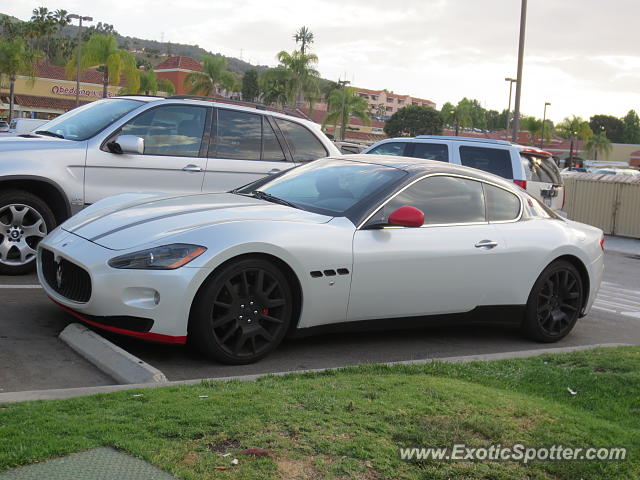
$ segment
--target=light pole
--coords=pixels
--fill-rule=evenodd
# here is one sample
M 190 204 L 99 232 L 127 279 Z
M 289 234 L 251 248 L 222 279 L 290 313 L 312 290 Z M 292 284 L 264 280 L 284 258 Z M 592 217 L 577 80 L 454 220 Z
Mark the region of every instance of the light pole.
M 507 113 L 506 118 L 506 127 L 505 129 L 507 133 L 509 129 L 510 112 L 511 106 L 512 89 L 514 81 L 515 82 L 517 82 L 517 79 L 508 77 L 504 80 L 510 82 L 509 91 L 509 97 Z
M 455 136 L 458 136 L 459 134 L 459 126 L 457 113 L 455 110 L 451 110 L 450 113 L 453 117 L 454 115 L 454 129 L 455 127 L 454 133 L 455 131 Z
M 70 19 L 79 19 L 78 42 L 76 78 L 76 108 L 79 104 L 80 78 L 81 49 L 81 45 L 82 37 L 81 38 L 82 30 L 82 21 L 93 21 L 93 18 L 88 16 L 83 16 L 76 14 L 69 14 L 68 17 Z
M 340 137 L 343 142 L 345 138 L 345 133 L 344 131 L 346 126 L 345 123 L 344 113 L 345 103 L 346 85 L 350 84 L 350 81 L 344 80 L 338 80 L 338 85 L 342 87 L 342 94 L 341 115 L 341 119 L 342 123 L 341 128 L 341 133 Z
M 520 104 L 522 85 L 522 76 L 525 36 L 527 0 L 521 0 L 521 9 L 520 30 L 519 39 L 518 58 L 517 75 L 516 92 L 514 110 L 514 117 L 512 139 L 513 142 L 517 142 L 517 137 L 520 124 Z
M 547 106 L 549 106 L 552 104 L 549 102 L 545 102 L 544 107 L 543 119 L 542 128 L 542 136 L 540 146 L 540 148 L 543 148 L 544 144 L 544 140 L 546 121 L 546 114 Z

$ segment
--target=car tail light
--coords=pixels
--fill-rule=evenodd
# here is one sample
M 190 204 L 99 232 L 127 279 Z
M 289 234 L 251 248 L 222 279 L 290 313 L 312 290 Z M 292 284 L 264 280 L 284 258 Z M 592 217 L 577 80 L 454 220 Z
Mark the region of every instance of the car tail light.
M 605 239 L 604 235 L 603 235 L 600 240 L 600 244 L 602 251 L 604 251 L 604 247 Z
M 520 180 L 514 179 L 513 182 L 524 190 L 526 190 L 527 186 L 527 181 L 525 180 Z

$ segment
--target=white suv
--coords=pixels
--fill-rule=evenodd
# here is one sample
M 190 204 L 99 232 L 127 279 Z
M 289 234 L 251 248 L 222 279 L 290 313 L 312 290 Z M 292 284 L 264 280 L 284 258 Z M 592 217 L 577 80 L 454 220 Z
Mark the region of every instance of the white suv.
M 173 194 L 228 191 L 268 175 L 277 173 L 318 158 L 339 154 L 338 150 L 315 123 L 257 106 L 246 106 L 207 100 L 200 97 L 177 96 L 166 98 L 142 96 L 122 96 L 96 101 L 72 110 L 23 135 L 0 138 L 0 274 L 16 274 L 28 272 L 35 264 L 36 248 L 40 240 L 57 225 L 86 206 L 112 195 L 130 192 L 158 192 Z
M 564 184 L 558 168 L 549 152 L 536 148 L 514 144 L 507 141 L 455 136 L 425 136 L 393 138 L 381 141 L 364 150 L 364 154 L 385 154 L 436 160 L 476 168 L 511 180 L 554 210 L 562 209 L 564 202 Z

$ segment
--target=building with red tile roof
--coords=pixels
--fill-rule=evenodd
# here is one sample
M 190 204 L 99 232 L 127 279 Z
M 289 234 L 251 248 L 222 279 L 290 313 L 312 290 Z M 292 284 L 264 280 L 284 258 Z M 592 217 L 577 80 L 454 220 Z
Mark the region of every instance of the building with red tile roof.
M 170 57 L 156 66 L 154 70 L 159 78 L 163 78 L 172 82 L 175 87 L 175 93 L 179 95 L 188 93 L 188 90 L 184 86 L 184 81 L 187 75 L 194 71 L 202 71 L 202 66 L 198 61 L 190 57 L 180 56 Z

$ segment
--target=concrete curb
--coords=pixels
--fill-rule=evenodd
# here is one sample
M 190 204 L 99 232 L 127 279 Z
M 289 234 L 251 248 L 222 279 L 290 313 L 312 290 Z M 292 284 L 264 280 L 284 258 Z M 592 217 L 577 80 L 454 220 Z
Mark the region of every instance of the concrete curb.
M 206 381 L 252 381 L 269 375 L 282 376 L 290 374 L 309 373 L 343 369 L 347 366 L 321 369 L 294 370 L 285 372 L 265 373 L 249 375 L 223 377 L 206 379 L 195 379 L 179 381 L 170 381 L 163 383 L 144 383 L 124 385 L 117 385 L 34 391 L 10 392 L 0 394 L 0 404 L 27 401 L 62 399 L 127 390 L 153 388 L 167 386 L 194 385 Z M 609 348 L 624 346 L 631 346 L 631 344 L 615 343 L 606 343 L 568 347 L 548 348 L 489 354 L 437 358 L 381 363 L 385 365 L 399 365 L 424 364 L 434 362 L 451 362 L 458 363 L 476 361 L 488 361 L 512 358 L 527 358 L 547 354 L 566 353 L 602 347 Z
M 121 383 L 129 384 L 166 383 L 167 379 L 162 372 L 117 346 L 79 323 L 71 323 L 60 333 L 59 338 L 75 351 L 102 371 Z

